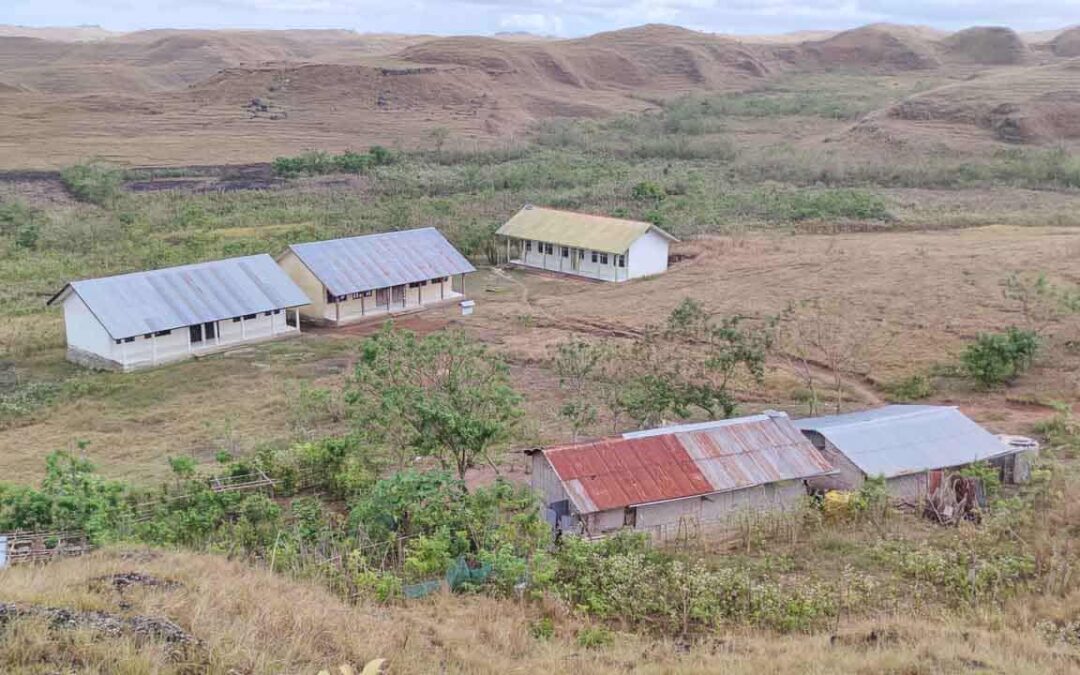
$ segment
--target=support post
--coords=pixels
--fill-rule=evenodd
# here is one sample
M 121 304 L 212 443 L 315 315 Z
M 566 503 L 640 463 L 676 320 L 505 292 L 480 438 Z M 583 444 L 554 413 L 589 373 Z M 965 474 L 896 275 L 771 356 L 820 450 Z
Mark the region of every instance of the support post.
M 241 334 L 242 340 L 246 340 L 246 320 L 242 314 L 240 322 L 241 324 Z
M 511 238 L 507 236 L 506 241 L 506 261 L 509 266 L 511 259 Z
M 465 274 L 463 273 L 459 276 L 461 276 L 461 293 L 464 298 L 466 295 L 465 278 Z
M 299 334 L 301 330 L 300 312 L 299 308 L 295 308 L 295 315 L 296 329 Z
M 340 303 L 339 296 L 335 296 L 335 322 L 340 322 Z
M 157 365 L 157 337 L 154 335 L 152 333 L 150 338 L 152 346 L 151 345 L 152 355 L 152 365 Z
M 365 300 L 364 291 L 361 291 L 361 315 L 364 316 L 365 314 Z

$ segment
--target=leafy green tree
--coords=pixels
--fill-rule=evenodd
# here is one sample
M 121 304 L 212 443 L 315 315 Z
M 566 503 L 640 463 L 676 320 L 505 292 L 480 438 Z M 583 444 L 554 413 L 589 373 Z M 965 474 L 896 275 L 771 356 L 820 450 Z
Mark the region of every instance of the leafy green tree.
M 759 383 L 763 380 L 766 359 L 772 336 L 769 326 L 761 327 L 745 326 L 745 318 L 736 316 L 716 320 L 706 312 L 700 304 L 690 299 L 685 299 L 671 314 L 659 337 L 671 346 L 667 351 L 676 369 L 671 374 L 675 391 L 674 398 L 676 410 L 682 414 L 688 406 L 700 408 L 712 419 L 732 416 L 738 407 L 730 390 L 735 377 L 743 372 Z
M 420 338 L 410 331 L 397 330 L 388 321 L 380 333 L 363 341 L 360 358 L 346 388 L 346 400 L 351 418 L 360 437 L 379 444 L 396 456 L 396 464 L 403 467 L 411 456 L 427 456 L 436 458 L 444 468 L 453 468 L 461 479 L 479 461 L 494 465 L 491 452 L 512 437 L 521 416 L 520 397 L 510 385 L 508 368 L 502 359 L 460 331 L 441 331 Z
M 597 421 L 597 409 L 595 401 L 594 384 L 609 351 L 604 346 L 578 339 L 573 339 L 557 345 L 554 361 L 554 369 L 559 378 L 559 384 L 568 394 L 567 399 L 560 409 L 560 413 L 570 425 L 574 441 L 581 431 Z
M 969 345 L 962 354 L 962 362 L 969 375 L 982 386 L 987 388 L 1009 382 L 1030 367 L 1038 351 L 1040 344 L 1037 334 L 1032 331 L 1011 327 L 1004 333 L 979 333 L 975 342 Z

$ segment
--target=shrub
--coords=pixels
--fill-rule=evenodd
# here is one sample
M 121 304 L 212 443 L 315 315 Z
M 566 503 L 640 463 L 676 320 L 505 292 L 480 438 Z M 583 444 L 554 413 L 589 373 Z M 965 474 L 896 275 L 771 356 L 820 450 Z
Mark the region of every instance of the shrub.
M 0 205 L 0 236 L 11 236 L 17 248 L 30 249 L 36 248 L 44 219 L 44 215 L 40 210 L 29 207 L 19 201 Z
M 932 381 L 924 374 L 915 374 L 888 384 L 885 388 L 892 402 L 905 402 L 919 400 L 927 398 L 933 394 L 934 388 Z
M 61 173 L 61 179 L 67 190 L 78 200 L 92 203 L 102 206 L 107 206 L 113 203 L 118 195 L 123 178 L 122 172 L 117 168 L 98 162 L 91 162 L 66 168 Z
M 987 388 L 1010 382 L 1030 366 L 1039 348 L 1039 340 L 1037 335 L 1031 331 L 1011 327 L 1004 333 L 979 333 L 975 342 L 967 347 L 961 357 L 966 372 L 980 385 Z

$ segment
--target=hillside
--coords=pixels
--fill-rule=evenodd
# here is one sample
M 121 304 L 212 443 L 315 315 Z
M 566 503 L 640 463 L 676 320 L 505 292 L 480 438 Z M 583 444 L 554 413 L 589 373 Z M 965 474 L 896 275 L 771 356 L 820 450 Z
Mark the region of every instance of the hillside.
M 0 668 L 7 672 L 90 672 L 225 673 L 248 672 L 312 673 L 349 664 L 357 670 L 376 657 L 386 659 L 388 672 L 553 673 L 723 672 L 732 674 L 862 672 L 954 672 L 978 662 L 984 670 L 1022 674 L 1047 672 L 1063 664 L 1063 656 L 1030 632 L 988 629 L 955 622 L 928 619 L 846 620 L 833 635 L 778 635 L 763 631 L 742 631 L 735 635 L 690 642 L 619 633 L 614 643 L 582 647 L 576 637 L 587 626 L 555 605 L 549 608 L 490 598 L 441 596 L 404 605 L 347 604 L 312 582 L 294 581 L 215 556 L 136 549 L 116 549 L 43 567 L 22 567 L 0 572 L 0 626 L 8 636 L 0 644 Z M 71 612 L 55 628 L 33 615 L 45 607 Z M 535 625 L 545 615 L 556 618 L 551 638 L 535 637 Z
M 893 106 L 873 114 L 855 126 L 854 132 L 859 135 L 869 132 L 879 137 L 883 135 L 895 141 L 916 144 L 948 143 L 958 147 L 984 146 L 998 142 L 1014 144 L 1074 144 L 1080 141 L 1080 61 L 1074 60 L 1059 64 L 990 74 L 915 95 Z
M 654 109 L 662 102 L 682 95 L 765 91 L 784 78 L 827 76 L 879 78 L 886 85 L 896 76 L 925 74 L 937 84 L 991 76 L 1003 69 L 1052 65 L 1072 54 L 1072 30 L 1033 50 L 1015 31 L 998 28 L 974 28 L 949 35 L 924 27 L 875 24 L 843 32 L 787 35 L 776 39 L 738 38 L 655 24 L 571 39 L 444 37 L 361 34 L 339 30 L 234 31 L 152 30 L 82 39 L 49 39 L 46 31 L 0 35 L 0 147 L 5 149 L 0 165 L 10 168 L 62 166 L 93 155 L 136 164 L 250 163 L 313 147 L 335 150 L 373 144 L 423 147 L 433 127 L 446 127 L 459 144 L 497 145 L 498 139 L 527 133 L 537 122 L 562 117 L 599 118 Z M 1039 130 L 1017 136 L 1051 142 L 1060 127 L 1058 97 L 1026 99 L 1023 115 Z M 770 130 L 737 128 L 754 143 L 766 142 Z

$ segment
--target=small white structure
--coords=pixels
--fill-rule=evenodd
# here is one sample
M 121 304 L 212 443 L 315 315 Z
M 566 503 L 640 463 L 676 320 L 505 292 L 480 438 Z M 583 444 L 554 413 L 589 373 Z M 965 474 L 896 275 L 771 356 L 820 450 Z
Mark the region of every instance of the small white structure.
M 679 240 L 651 223 L 595 215 L 570 212 L 527 205 L 500 227 L 496 234 L 505 239 L 507 261 L 513 264 L 607 281 L 622 281 L 661 273 L 667 270 L 669 244 Z
M 68 283 L 46 304 L 63 306 L 68 347 L 67 356 L 70 361 L 92 368 L 129 371 L 300 333 L 298 308 L 310 302 L 301 289 L 294 284 L 269 255 L 263 254 Z
M 300 312 L 304 319 L 314 324 L 339 325 L 369 318 L 416 310 L 433 304 L 463 300 L 465 291 L 465 275 L 476 270 L 466 258 L 449 243 L 436 228 L 418 229 L 291 245 L 278 259 L 279 265 L 307 294 L 312 302 Z
M 1029 447 L 1011 445 L 980 426 L 954 407 L 925 405 L 891 405 L 866 411 L 796 420 L 795 424 L 839 471 L 835 477 L 818 481 L 815 488 L 855 490 L 869 477 L 884 476 L 890 496 L 901 501 L 916 501 L 928 495 L 932 472 L 954 469 L 982 461 L 998 468 L 1004 482 L 1024 482 L 1029 472 L 1032 453 Z
M 731 517 L 746 511 L 767 512 L 797 509 L 807 490 L 805 482 L 832 473 L 832 466 L 799 432 L 784 413 L 770 412 L 760 415 L 630 433 L 620 437 L 531 451 L 531 484 L 543 497 L 549 520 L 563 530 L 595 536 L 626 528 L 644 531 L 661 540 L 679 536 L 680 529 L 729 524 Z

